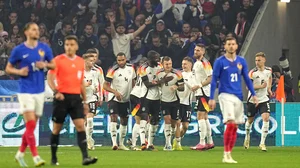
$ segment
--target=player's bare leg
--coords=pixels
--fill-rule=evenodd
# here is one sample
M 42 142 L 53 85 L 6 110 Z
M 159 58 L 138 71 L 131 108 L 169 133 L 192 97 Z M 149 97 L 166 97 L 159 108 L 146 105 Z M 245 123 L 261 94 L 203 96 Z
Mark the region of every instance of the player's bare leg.
M 172 151 L 171 138 L 172 138 L 171 135 L 171 115 L 165 115 L 164 118 L 165 122 L 164 129 L 165 141 L 165 145 L 164 150 L 167 151 Z
M 81 151 L 83 159 L 82 164 L 83 165 L 87 165 L 96 163 L 98 159 L 95 157 L 89 157 L 88 154 L 87 147 L 86 134 L 84 124 L 84 119 L 80 118 L 76 119 L 74 119 L 73 122 L 76 128 L 77 134 L 77 139 L 78 145 Z
M 141 118 L 139 116 L 135 115 L 134 118 L 135 116 L 135 121 L 136 121 L 133 128 L 132 132 L 131 147 L 132 150 L 140 150 L 140 149 L 136 147 L 136 143 L 139 135 L 140 133 L 140 126 Z
M 181 144 L 181 131 L 180 129 L 181 125 L 181 121 L 179 120 L 172 120 L 172 125 L 173 123 L 177 124 L 174 126 L 176 126 L 175 137 L 173 141 L 173 150 L 179 150 L 179 151 L 183 150 Z
M 112 143 L 113 144 L 112 147 L 113 150 L 117 150 L 118 149 L 117 140 L 117 127 L 118 115 L 116 114 L 111 114 L 110 117 L 111 121 L 110 122 L 110 132 Z
M 180 136 L 182 140 L 184 136 L 187 131 L 189 126 L 189 122 L 182 122 L 182 126 L 180 132 Z
M 33 159 L 35 166 L 41 166 L 45 164 L 45 161 L 39 157 L 37 149 L 35 140 L 34 131 L 36 126 L 36 122 L 38 118 L 35 113 L 36 112 L 31 111 L 27 111 L 23 113 L 24 120 L 26 124 L 26 128 L 25 132 L 22 137 L 22 143 L 16 155 L 15 156 L 16 161 L 18 162 L 21 167 L 28 167 L 24 159 L 25 151 L 27 147 L 28 146 L 29 146 L 33 157 Z
M 269 128 L 269 120 L 270 114 L 266 112 L 264 113 L 262 113 L 262 116 L 261 114 L 263 121 L 261 137 L 261 141 L 259 147 L 262 151 L 267 151 L 265 144 L 265 141 L 268 134 Z
M 119 138 L 119 145 L 118 149 L 121 150 L 129 150 L 124 144 L 125 136 L 126 138 L 127 129 L 128 117 L 121 117 L 120 119 L 120 123 Z
M 253 123 L 254 117 L 248 117 L 248 118 L 245 124 L 245 129 L 246 133 L 244 143 L 244 147 L 245 149 L 249 149 L 250 145 L 250 135 Z
M 236 125 L 234 121 L 230 120 L 226 122 L 226 129 L 224 133 L 224 154 L 222 162 L 225 163 L 237 163 L 237 161 L 233 160 L 232 156 L 231 155 L 232 150 L 235 144 L 237 136 L 237 130 L 238 126 Z
M 198 144 L 195 146 L 190 148 L 193 150 L 202 150 L 200 151 L 206 150 L 206 143 L 207 129 L 207 125 L 205 120 L 207 115 L 207 113 L 203 111 L 198 111 L 197 114 L 198 124 L 199 128 L 199 132 L 200 140 Z
M 94 144 L 95 142 L 93 138 L 92 139 L 93 129 L 94 125 L 93 124 L 94 114 L 92 113 L 88 113 L 86 117 L 86 136 L 88 148 L 89 150 L 93 150 L 95 149 Z

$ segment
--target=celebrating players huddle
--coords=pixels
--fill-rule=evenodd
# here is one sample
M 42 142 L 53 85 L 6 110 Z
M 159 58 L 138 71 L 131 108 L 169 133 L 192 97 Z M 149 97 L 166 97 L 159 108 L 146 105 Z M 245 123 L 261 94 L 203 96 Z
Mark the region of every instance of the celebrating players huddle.
M 129 111 L 135 118 L 136 122 L 133 128 L 131 150 L 157 150 L 153 143 L 158 127 L 161 111 L 164 119 L 165 151 L 182 150 L 181 142 L 188 128 L 192 112 L 192 101 L 196 100 L 195 110 L 197 114 L 200 140 L 198 144 L 190 149 L 204 151 L 214 148 L 210 123 L 208 119 L 208 113 L 216 107 L 216 103 L 214 99 L 217 82 L 219 87 L 219 101 L 226 129 L 224 133 L 224 150 L 223 163 L 238 163 L 232 158 L 231 153 L 236 141 L 238 124 L 244 124 L 244 115 L 242 91 L 242 76 L 249 90 L 246 129 L 246 134 L 244 146 L 247 150 L 250 145 L 250 135 L 253 119 L 257 112 L 261 113 L 263 121 L 261 142 L 259 146 L 261 150 L 266 151 L 265 141 L 269 127 L 269 102 L 268 94 L 273 94 L 270 90 L 271 82 L 271 69 L 265 66 L 266 57 L 264 53 L 259 53 L 255 56 L 256 68 L 252 69 L 249 74 L 245 58 L 236 55 L 237 43 L 235 38 L 226 38 L 225 43 L 226 54 L 215 61 L 213 69 L 205 56 L 205 46 L 201 44 L 196 45 L 194 52 L 195 64 L 192 58 L 186 56 L 182 61 L 182 71 L 172 68 L 172 59 L 167 56 L 161 57 L 156 51 L 149 51 L 147 55 L 147 61 L 136 69 L 126 62 L 126 55 L 121 52 L 116 55 L 117 64 L 109 69 L 105 79 L 101 68 L 97 64 L 99 53 L 97 49 L 89 49 L 82 59 L 75 54 L 78 49 L 78 41 L 76 36 L 68 36 L 65 40 L 65 53 L 54 58 L 50 48 L 38 41 L 38 26 L 34 23 L 27 23 L 25 30 L 27 41 L 14 49 L 5 72 L 21 76 L 21 92 L 18 96 L 21 109 L 26 125 L 26 130 L 22 138 L 22 144 L 15 157 L 21 167 L 28 167 L 23 158 L 25 150 L 28 145 L 32 153 L 35 166 L 45 165 L 45 161 L 39 156 L 35 145 L 34 131 L 37 119 L 42 115 L 44 90 L 44 68 L 50 69 L 47 78 L 49 86 L 54 91 L 53 114 L 52 118 L 53 128 L 50 140 L 52 158 L 51 165 L 58 165 L 58 159 L 56 155 L 59 143 L 59 133 L 67 115 L 71 116 L 77 131 L 78 145 L 82 153 L 83 165 L 95 164 L 98 158 L 89 157 L 87 149 L 94 150 L 94 141 L 92 137 L 93 129 L 93 118 L 97 113 L 97 107 L 102 105 L 104 89 L 108 92 L 108 104 L 110 116 L 110 123 L 109 127 L 111 136 L 113 150 L 130 150 L 123 144 L 126 136 Z M 120 118 L 119 137 L 119 144 L 117 140 L 117 132 L 118 118 Z M 139 135 L 141 148 L 137 148 L 137 139 Z M 21 69 L 13 67 L 19 61 Z

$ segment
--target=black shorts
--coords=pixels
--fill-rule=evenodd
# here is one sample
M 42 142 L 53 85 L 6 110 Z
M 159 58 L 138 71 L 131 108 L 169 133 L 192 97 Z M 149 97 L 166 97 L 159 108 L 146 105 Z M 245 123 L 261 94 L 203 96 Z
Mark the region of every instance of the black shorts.
M 131 110 L 132 110 L 139 104 L 141 104 L 140 98 L 137 97 L 133 95 L 130 95 L 130 100 Z M 139 109 L 137 113 L 140 111 Z
M 151 100 L 144 98 L 141 99 L 141 104 L 140 113 L 146 113 L 150 115 L 151 116 L 159 118 L 157 117 L 159 117 L 160 107 L 160 100 Z
M 63 93 L 65 99 L 61 101 L 54 98 L 53 103 L 53 110 L 52 121 L 56 123 L 64 123 L 66 116 L 69 114 L 72 120 L 78 119 L 80 118 L 84 118 L 84 113 L 82 100 L 80 95 L 78 94 L 65 94 Z
M 88 104 L 89 108 L 89 112 L 94 114 L 95 116 L 97 114 L 96 109 L 97 111 L 97 102 L 89 102 Z
M 129 102 L 125 102 L 123 103 L 112 100 L 108 102 L 108 107 L 111 115 L 112 114 L 116 114 L 123 118 L 124 118 L 128 117 L 130 109 L 130 105 Z
M 171 119 L 174 120 L 180 120 L 180 114 L 179 105 L 180 105 L 178 101 L 174 101 L 176 102 L 161 102 L 161 105 L 162 113 L 164 116 L 167 115 L 171 115 Z
M 209 97 L 204 95 L 202 96 L 196 96 L 196 102 L 194 110 L 198 112 L 207 112 L 211 111 L 209 109 L 208 103 L 209 99 Z
M 182 104 L 180 104 L 180 114 L 181 122 L 190 122 L 191 120 L 191 106 Z
M 257 107 L 255 107 L 255 104 L 248 102 L 247 105 L 247 117 L 253 117 L 257 114 L 255 113 L 261 113 L 259 114 L 266 113 L 270 113 L 270 108 L 269 101 L 265 102 L 259 103 Z

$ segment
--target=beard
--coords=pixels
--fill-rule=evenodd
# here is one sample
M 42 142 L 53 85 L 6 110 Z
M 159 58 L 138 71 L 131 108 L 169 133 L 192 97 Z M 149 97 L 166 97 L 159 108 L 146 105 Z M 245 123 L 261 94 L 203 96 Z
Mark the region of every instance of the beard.
M 154 60 L 152 60 L 150 61 L 151 65 L 156 66 L 154 67 L 158 66 L 158 62 Z

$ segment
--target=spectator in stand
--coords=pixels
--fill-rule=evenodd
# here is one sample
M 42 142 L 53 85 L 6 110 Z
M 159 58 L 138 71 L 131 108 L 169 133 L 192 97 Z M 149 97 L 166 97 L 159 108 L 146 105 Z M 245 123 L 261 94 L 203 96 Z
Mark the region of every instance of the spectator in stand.
M 153 14 L 153 9 L 152 4 L 150 0 L 146 0 L 144 4 L 144 8 L 141 12 L 141 14 L 143 14 L 147 19 L 150 15 L 151 18 Z
M 191 37 L 189 40 L 186 40 L 183 46 L 183 48 L 187 47 L 188 49 L 188 51 L 187 56 L 191 57 L 195 62 L 197 60 L 193 57 L 194 55 L 194 50 L 197 44 L 201 44 L 206 45 L 207 43 L 201 32 L 197 28 L 193 28 L 192 30 Z
M 18 15 L 16 11 L 11 11 L 9 15 L 9 19 L 4 26 L 5 26 L 4 30 L 11 30 L 15 24 L 19 25 L 21 28 L 22 26 L 18 19 Z
M 58 20 L 58 16 L 59 16 L 54 7 L 53 1 L 51 0 L 47 0 L 46 3 L 46 7 L 42 9 L 41 13 L 40 17 L 41 15 L 41 20 L 47 27 L 49 31 L 49 32 L 53 32 L 51 31 L 54 30 L 55 25 Z
M 249 32 L 251 25 L 247 19 L 247 14 L 245 12 L 241 12 L 237 14 L 237 23 L 235 27 L 234 32 L 237 36 L 237 38 L 239 46 L 243 46 L 242 45 L 246 37 L 248 32 Z
M 218 37 L 219 39 L 218 35 L 215 34 L 210 26 L 206 26 L 205 29 L 204 36 L 206 40 L 207 44 L 206 45 L 206 56 L 208 56 L 210 62 L 212 65 L 216 57 L 216 55 L 219 49 L 220 43 L 219 45 Z
M 161 19 L 156 22 L 156 26 L 155 29 L 151 29 L 146 36 L 144 42 L 147 44 L 152 44 L 152 38 L 153 40 L 152 36 L 155 34 L 159 36 L 160 37 L 160 41 L 163 45 L 167 45 L 168 43 L 168 38 L 173 36 L 171 35 L 173 35 L 171 30 L 166 28 L 165 26 L 165 22 Z
M 5 4 L 4 0 L 0 0 L 0 21 L 1 23 L 5 23 L 5 21 L 6 21 L 9 14 L 9 9 L 5 8 Z
M 52 43 L 51 41 L 54 56 L 56 56 L 60 54 L 64 53 L 64 40 L 66 36 L 72 34 L 72 23 L 68 22 L 64 22 L 62 25 L 62 29 L 61 29 L 56 33 L 54 34 L 52 38 Z
M 202 7 L 203 8 L 204 18 L 208 19 L 212 17 L 215 11 L 215 6 L 216 0 L 199 0 Z
M 35 22 L 36 24 L 40 24 L 39 17 L 37 14 L 37 13 L 38 12 L 32 11 L 30 15 L 30 21 L 28 22 Z
M 138 15 L 138 11 L 136 7 L 133 3 L 132 0 L 123 0 L 120 7 L 119 8 L 119 9 L 117 13 L 117 18 L 119 18 L 119 21 L 123 23 L 123 25 L 124 23 L 126 28 L 132 23 L 134 18 Z
M 31 14 L 33 10 L 33 9 L 31 5 L 31 0 L 24 0 L 23 3 L 23 5 L 21 7 L 18 11 L 19 20 L 22 24 L 23 25 L 24 25 L 30 21 Z
M 115 19 L 116 18 L 110 17 L 111 27 L 111 32 L 113 47 L 114 53 L 117 57 L 117 54 L 121 52 L 125 53 L 126 59 L 129 60 L 131 59 L 130 50 L 130 41 L 137 36 L 145 29 L 146 25 L 151 24 L 151 22 L 152 18 L 147 18 L 144 24 L 139 27 L 139 29 L 132 33 L 126 34 L 125 35 L 126 29 L 125 25 L 121 23 L 117 24 L 116 29 L 114 25 Z
M 44 23 L 40 23 L 39 26 L 40 36 L 41 36 L 45 35 L 50 36 L 50 35 L 46 26 Z
M 227 36 L 227 30 L 226 29 L 222 29 L 219 34 L 219 43 L 220 47 L 219 45 L 219 50 L 223 50 L 226 48 L 224 48 L 226 36 Z
M 170 38 L 171 40 L 169 45 L 168 46 L 168 56 L 172 58 L 172 66 L 177 69 L 180 69 L 181 67 L 183 58 L 187 55 L 189 47 L 187 46 L 182 47 L 183 45 L 183 44 L 178 33 L 174 33 L 172 38 Z
M 137 64 L 142 57 L 143 57 L 145 52 L 145 48 L 144 43 L 143 45 L 140 37 L 141 36 L 136 36 L 131 42 L 131 49 L 130 53 L 131 51 L 131 56 L 130 63 L 135 64 Z
M 81 36 L 84 32 L 85 26 L 87 24 L 92 24 L 94 32 L 93 30 L 93 34 L 95 35 L 98 35 L 98 30 L 99 26 L 97 22 L 97 15 L 94 13 L 90 11 L 83 17 L 82 17 L 80 21 L 78 22 L 81 23 L 77 26 L 79 26 L 78 30 L 77 35 Z
M 182 31 L 179 36 L 180 36 L 180 40 L 183 42 L 184 42 L 189 39 L 190 39 L 191 35 L 191 27 L 189 23 L 184 23 L 182 27 Z
M 251 6 L 251 1 L 249 0 L 242 0 L 242 5 L 240 9 L 240 12 L 245 12 L 247 16 L 248 21 L 251 23 L 252 23 L 254 19 L 256 14 L 256 10 L 255 7 Z
M 10 39 L 16 39 L 18 35 L 19 37 L 20 35 L 20 28 L 17 24 L 15 25 L 14 25 L 12 30 L 10 30 L 9 35 L 10 35 Z
M 184 12 L 183 19 L 184 20 L 190 24 L 192 28 L 199 28 L 197 29 L 201 30 L 201 21 L 200 17 L 204 19 L 204 15 L 202 6 L 200 4 L 199 5 L 197 0 L 190 0 L 190 4 L 186 7 Z
M 156 34 L 153 34 L 151 42 L 151 44 L 147 45 L 146 48 L 147 48 L 145 53 L 147 53 L 152 50 L 153 50 L 159 53 L 161 57 L 162 56 L 167 56 L 171 53 L 168 52 L 168 49 L 166 45 L 162 43 L 161 42 L 160 36 Z
M 181 31 L 182 23 L 182 18 L 180 14 L 179 9 L 177 8 L 173 5 L 172 7 L 165 12 L 164 13 L 156 14 L 156 19 L 160 19 L 164 21 L 165 26 L 170 29 L 170 30 L 175 32 L 179 32 Z
M 40 36 L 40 42 L 42 42 L 46 44 L 51 48 L 50 37 L 46 35 L 42 35 L 44 36 Z
M 113 17 L 116 18 L 116 14 L 114 10 L 113 12 L 113 10 L 109 8 L 110 9 L 107 9 L 105 10 L 103 19 L 100 20 L 99 29 L 98 31 L 99 35 L 105 33 L 109 35 L 109 37 L 111 37 L 109 32 L 109 34 L 108 34 L 105 29 L 109 26 L 110 28 L 110 24 L 109 17 Z
M 99 37 L 99 42 L 97 46 L 96 47 L 99 51 L 99 59 L 101 62 L 101 66 L 104 72 L 106 72 L 103 74 L 106 74 L 109 68 L 110 67 L 112 66 L 116 59 L 115 58 L 113 51 L 112 43 L 111 42 L 108 35 L 106 34 L 101 34 Z
M 77 33 L 78 28 L 78 24 L 77 15 L 75 14 L 71 14 L 69 15 L 65 18 L 57 23 L 55 27 L 54 33 L 57 33 L 62 27 L 63 22 L 66 22 L 71 21 L 72 23 L 72 33 L 75 34 Z
M 95 48 L 96 46 L 99 42 L 98 38 L 97 36 L 93 34 L 93 25 L 91 24 L 86 24 L 85 27 L 83 35 L 80 36 L 79 41 L 79 55 L 81 56 L 90 48 Z
M 143 25 L 146 18 L 145 17 L 143 14 L 140 14 L 136 16 L 134 23 L 133 23 L 130 25 L 129 25 L 128 29 L 133 29 L 135 31 L 142 25 Z M 140 39 L 143 40 L 144 40 L 144 39 L 146 36 L 148 32 L 151 28 L 151 25 L 148 25 L 140 34 Z
M 220 16 L 222 23 L 222 27 L 228 30 L 232 30 L 234 26 L 235 22 L 235 16 L 236 16 L 234 11 L 231 7 L 229 1 L 230 0 L 227 0 L 223 1 L 222 7 L 218 12 L 218 16 Z

